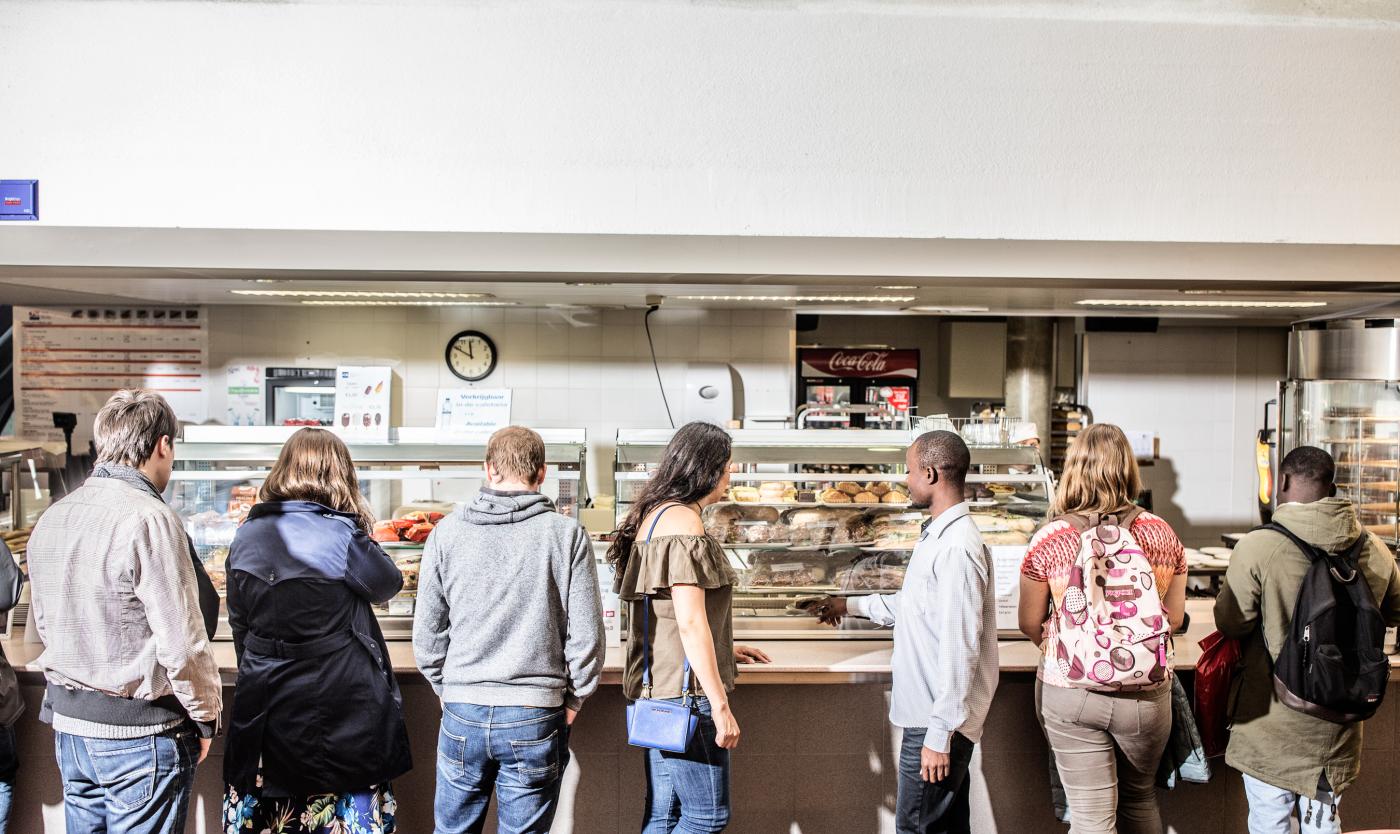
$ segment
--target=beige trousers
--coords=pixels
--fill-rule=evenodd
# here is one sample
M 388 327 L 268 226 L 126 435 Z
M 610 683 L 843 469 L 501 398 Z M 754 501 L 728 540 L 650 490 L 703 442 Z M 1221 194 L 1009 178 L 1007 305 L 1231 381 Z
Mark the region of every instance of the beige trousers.
M 1064 787 L 1071 814 L 1071 834 L 1162 834 L 1154 778 L 1171 731 L 1172 714 L 1170 684 L 1144 692 L 1110 694 L 1045 685 L 1037 680 L 1036 693 L 1037 708 Z

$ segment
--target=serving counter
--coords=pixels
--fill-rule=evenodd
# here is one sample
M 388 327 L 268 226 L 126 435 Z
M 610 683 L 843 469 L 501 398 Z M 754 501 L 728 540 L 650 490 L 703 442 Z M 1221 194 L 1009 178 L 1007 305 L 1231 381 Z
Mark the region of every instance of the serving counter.
M 751 641 L 773 657 L 772 665 L 742 667 L 733 702 L 743 733 L 733 764 L 734 832 L 745 834 L 856 834 L 892 831 L 899 734 L 887 722 L 891 643 L 887 640 L 790 640 Z M 1027 641 L 1002 641 L 998 648 L 1003 677 L 973 763 L 973 830 L 980 832 L 1064 832 L 1051 815 L 1046 746 L 1035 716 L 1033 671 L 1038 653 Z M 585 833 L 635 831 L 639 824 L 645 788 L 641 752 L 626 745 L 622 729 L 621 650 L 609 650 L 602 689 L 588 700 L 569 741 L 572 754 L 555 831 Z M 41 648 L 16 636 L 3 645 L 17 669 L 28 708 L 17 727 L 22 761 L 11 832 L 63 831 L 60 785 L 49 728 L 37 721 L 43 681 L 33 662 Z M 439 704 L 414 667 L 409 643 L 390 643 L 390 657 L 402 684 L 416 769 L 395 782 L 401 833 L 430 831 Z M 1400 772 L 1391 751 L 1400 749 L 1400 682 L 1395 684 L 1378 717 L 1368 723 L 1362 780 L 1347 794 L 1348 827 L 1385 826 L 1400 809 L 1388 786 Z M 1217 762 L 1215 778 L 1207 785 L 1184 785 L 1163 795 L 1163 817 L 1170 830 L 1220 834 L 1244 830 L 1244 802 L 1238 776 Z M 216 740 L 209 761 L 199 770 L 188 832 L 219 832 L 223 740 Z M 1195 663 L 1198 640 L 1212 630 L 1211 601 L 1191 599 L 1189 633 L 1177 639 L 1176 666 L 1184 671 Z M 225 703 L 233 696 L 234 654 L 231 643 L 218 642 L 213 647 L 226 680 Z

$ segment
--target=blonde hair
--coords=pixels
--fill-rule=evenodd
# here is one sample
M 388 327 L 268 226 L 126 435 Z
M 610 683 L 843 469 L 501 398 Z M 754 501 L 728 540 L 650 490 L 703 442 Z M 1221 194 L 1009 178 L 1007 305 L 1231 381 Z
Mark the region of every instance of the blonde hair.
M 1136 457 L 1126 436 L 1117 425 L 1098 423 L 1089 426 L 1069 444 L 1063 472 L 1051 510 L 1052 517 L 1070 514 L 1111 513 L 1132 505 L 1143 489 Z
M 139 468 L 153 456 L 162 437 L 169 437 L 172 446 L 180 429 L 177 418 L 168 402 L 160 394 L 144 389 L 123 389 L 115 392 L 98 412 L 93 425 L 94 440 L 97 450 L 97 463 L 109 463 Z
M 488 442 L 485 455 L 485 463 L 489 464 L 502 475 L 517 478 L 525 483 L 534 484 L 540 469 L 545 466 L 546 451 L 542 437 L 536 432 L 528 428 L 519 426 L 508 426 L 493 433 Z
M 312 501 L 336 511 L 356 516 L 359 526 L 367 533 L 371 531 L 374 520 L 368 504 L 360 490 L 352 459 L 343 441 L 332 432 L 317 428 L 302 428 L 293 434 L 283 447 L 276 462 L 259 491 L 259 501 Z

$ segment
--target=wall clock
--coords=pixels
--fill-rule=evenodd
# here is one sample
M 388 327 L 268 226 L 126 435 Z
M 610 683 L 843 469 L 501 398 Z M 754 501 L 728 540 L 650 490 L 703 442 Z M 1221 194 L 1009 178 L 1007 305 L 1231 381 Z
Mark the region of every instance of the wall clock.
M 445 359 L 450 371 L 460 379 L 471 382 L 483 380 L 493 372 L 497 364 L 498 356 L 496 345 L 486 334 L 473 330 L 467 330 L 458 333 L 451 338 L 447 344 L 445 352 Z

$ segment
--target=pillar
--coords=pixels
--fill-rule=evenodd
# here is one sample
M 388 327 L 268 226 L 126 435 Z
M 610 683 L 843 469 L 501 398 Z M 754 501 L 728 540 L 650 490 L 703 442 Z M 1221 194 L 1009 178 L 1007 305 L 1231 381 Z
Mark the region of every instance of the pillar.
M 1008 417 L 1034 421 L 1041 434 L 1042 448 L 1048 451 L 1051 443 L 1051 409 L 1054 381 L 1054 320 L 1047 317 L 1009 317 L 1007 323 L 1006 374 L 1005 393 Z

